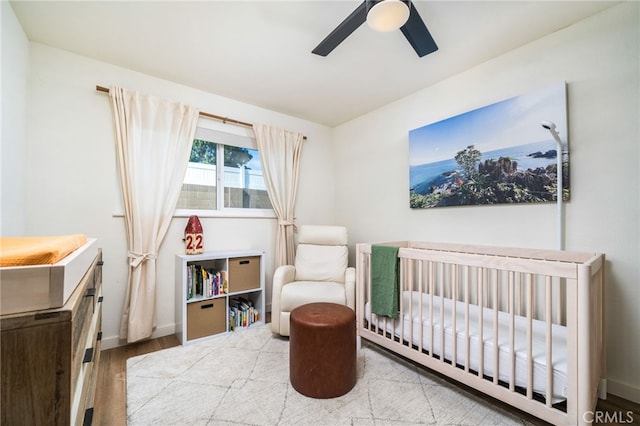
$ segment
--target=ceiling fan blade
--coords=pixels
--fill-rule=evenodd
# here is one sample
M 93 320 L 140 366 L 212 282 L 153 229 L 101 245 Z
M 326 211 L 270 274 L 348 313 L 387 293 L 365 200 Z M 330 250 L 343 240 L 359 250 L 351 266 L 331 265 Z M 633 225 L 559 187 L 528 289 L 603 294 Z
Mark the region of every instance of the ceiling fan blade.
M 326 56 L 333 50 L 361 25 L 366 21 L 367 11 L 366 0 L 360 5 L 313 50 L 312 53 L 322 56 Z
M 438 50 L 438 46 L 436 44 L 414 4 L 410 2 L 410 15 L 407 22 L 400 29 L 406 38 L 419 56 L 422 57 Z

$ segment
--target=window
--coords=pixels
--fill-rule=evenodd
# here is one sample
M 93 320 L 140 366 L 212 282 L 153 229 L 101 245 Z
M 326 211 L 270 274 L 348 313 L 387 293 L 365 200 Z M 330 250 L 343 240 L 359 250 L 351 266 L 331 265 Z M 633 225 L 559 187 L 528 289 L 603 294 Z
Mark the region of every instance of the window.
M 232 134 L 209 128 L 198 127 L 180 196 L 176 209 L 176 215 L 187 214 L 209 215 L 273 216 L 273 212 L 264 181 L 260 160 L 260 154 L 256 148 L 254 139 L 247 135 Z
M 180 196 L 176 207 L 177 209 L 198 210 L 217 210 L 217 152 L 218 148 L 216 143 L 200 139 L 195 139 L 193 145 L 190 158 Z

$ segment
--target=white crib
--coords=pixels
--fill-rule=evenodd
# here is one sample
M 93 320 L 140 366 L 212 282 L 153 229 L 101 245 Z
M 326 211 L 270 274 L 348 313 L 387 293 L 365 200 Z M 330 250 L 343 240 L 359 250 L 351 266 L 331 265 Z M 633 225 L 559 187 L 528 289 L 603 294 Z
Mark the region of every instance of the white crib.
M 558 425 L 589 424 L 598 398 L 606 399 L 604 319 L 604 254 L 404 241 L 377 243 L 399 247 L 399 316 L 395 319 L 371 313 L 371 244 L 357 244 L 357 327 L 359 336 L 551 423 Z

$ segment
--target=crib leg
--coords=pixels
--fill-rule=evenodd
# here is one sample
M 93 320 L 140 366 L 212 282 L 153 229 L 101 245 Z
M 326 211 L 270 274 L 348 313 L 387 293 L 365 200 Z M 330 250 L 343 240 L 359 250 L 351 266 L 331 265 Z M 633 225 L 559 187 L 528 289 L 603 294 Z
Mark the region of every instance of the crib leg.
M 599 393 L 599 399 L 604 400 L 608 399 L 607 398 L 607 379 L 602 379 L 600 380 Z

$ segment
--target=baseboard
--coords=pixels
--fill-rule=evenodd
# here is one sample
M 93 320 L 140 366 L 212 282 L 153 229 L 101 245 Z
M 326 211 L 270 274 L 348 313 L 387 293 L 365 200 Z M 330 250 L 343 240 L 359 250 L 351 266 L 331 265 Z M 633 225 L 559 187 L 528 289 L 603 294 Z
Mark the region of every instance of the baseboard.
M 114 335 L 116 336 L 104 337 L 102 338 L 101 351 L 118 347 L 127 345 L 126 340 L 120 339 L 118 335 Z M 157 338 L 171 335 L 175 334 L 175 324 L 171 324 L 160 327 L 157 327 L 152 334 L 150 338 Z
M 614 380 L 609 378 L 607 381 L 607 392 L 614 395 L 632 402 L 640 404 L 640 387 L 634 386 L 630 384 Z

